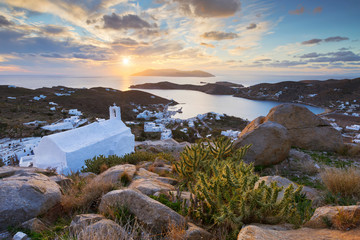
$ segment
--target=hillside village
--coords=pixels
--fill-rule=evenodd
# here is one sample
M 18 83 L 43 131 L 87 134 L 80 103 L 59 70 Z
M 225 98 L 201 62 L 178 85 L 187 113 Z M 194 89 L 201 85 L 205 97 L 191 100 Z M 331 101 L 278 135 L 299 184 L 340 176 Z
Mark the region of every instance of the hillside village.
M 37 94 L 38 100 L 31 95 L 24 100 L 35 105 L 39 103 L 50 112 L 55 105 L 55 112 L 62 118 L 50 120 L 29 118 L 21 127 L 28 130 L 26 134 L 40 132 L 40 136 L 14 139 L 11 135 L 1 140 L 1 153 L 6 166 L 0 167 L 0 201 L 12 203 L 0 205 L 0 239 L 70 239 L 296 239 L 316 239 L 326 236 L 330 239 L 358 239 L 359 233 L 360 170 L 360 127 L 356 121 L 336 121 L 329 112 L 317 116 L 304 107 L 292 104 L 282 104 L 275 107 L 265 116 L 260 116 L 251 122 L 217 113 L 200 114 L 193 118 L 184 120 L 172 118 L 177 110 L 168 110 L 172 101 L 147 105 L 130 103 L 131 117 L 113 103 L 107 106 L 107 115 L 92 115 L 82 109 L 65 107 L 49 95 Z M 63 89 L 61 99 L 76 95 L 77 89 L 69 91 Z M 9 106 L 18 98 L 5 101 Z M 148 101 L 158 98 L 149 94 Z M 100 91 L 113 93 L 112 89 Z

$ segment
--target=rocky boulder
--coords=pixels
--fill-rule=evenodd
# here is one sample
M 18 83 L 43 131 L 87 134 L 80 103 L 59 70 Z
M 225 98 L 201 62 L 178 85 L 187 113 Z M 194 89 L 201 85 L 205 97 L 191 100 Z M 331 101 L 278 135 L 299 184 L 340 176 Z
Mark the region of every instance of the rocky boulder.
M 252 145 L 243 159 L 247 162 L 254 162 L 254 165 L 259 166 L 266 166 L 275 164 L 279 163 L 287 158 L 291 145 L 289 136 L 285 127 L 277 123 L 271 122 L 267 122 L 263 123 L 261 117 L 254 120 L 243 130 L 238 139 L 234 143 L 235 148 L 239 148 L 243 146 L 251 144 Z
M 116 184 L 120 182 L 120 177 L 121 179 L 122 174 L 126 173 L 130 178 L 131 179 L 132 179 L 136 171 L 136 166 L 131 164 L 125 164 L 121 165 L 117 165 L 108 169 L 99 175 L 94 178 L 93 181 L 98 182 L 102 182 Z
M 168 207 L 135 190 L 129 189 L 125 189 L 123 190 L 118 190 L 112 191 L 103 196 L 99 208 L 100 212 L 105 213 L 110 212 L 112 208 L 119 206 L 124 206 L 128 208 L 130 212 L 136 216 L 138 220 L 142 222 L 149 227 L 150 230 L 155 233 L 160 233 L 167 230 L 171 226 L 186 226 L 186 219 Z
M 33 232 L 39 232 L 43 231 L 47 229 L 46 225 L 39 219 L 37 218 L 33 218 L 21 224 L 21 227 L 25 229 L 29 230 Z
M 69 228 L 71 234 L 76 235 L 78 234 L 84 229 L 88 226 L 101 220 L 105 219 L 105 217 L 99 214 L 80 214 L 82 215 L 77 215 L 73 218 Z
M 100 239 L 113 240 L 128 240 L 133 238 L 129 238 L 127 232 L 119 225 L 113 221 L 108 219 L 102 219 L 86 227 L 81 231 L 79 233 L 77 236 L 77 240 L 96 240 Z
M 22 170 L 19 168 L 12 168 L 7 167 L 4 169 L 0 170 L 3 176 L 0 180 L 0 230 L 6 229 L 6 227 L 20 224 L 39 215 L 47 212 L 51 208 L 61 201 L 61 194 L 59 185 L 57 184 L 48 177 L 40 173 L 26 169 Z
M 335 219 L 339 214 L 340 212 L 349 216 L 351 216 L 355 219 L 360 219 L 360 205 L 354 205 L 352 206 L 326 206 L 317 208 L 314 213 L 310 220 L 305 224 L 306 227 L 317 228 L 323 228 L 330 227 L 327 225 L 336 225 L 335 223 Z
M 278 123 L 284 126 L 288 130 L 290 137 L 292 146 L 294 146 L 306 149 L 324 151 L 335 151 L 343 145 L 343 141 L 341 133 L 332 127 L 330 124 L 313 113 L 305 107 L 293 104 L 281 104 L 271 109 L 265 119 L 262 120 L 265 122 L 270 121 Z
M 156 179 L 138 179 L 134 181 L 129 185 L 130 190 L 131 189 L 136 189 L 146 195 L 153 195 L 157 192 L 164 192 L 171 191 L 175 190 L 174 186 L 171 185 L 163 182 Z
M 305 228 L 295 229 L 289 225 L 270 225 L 256 224 L 252 224 L 246 226 L 242 228 L 238 236 L 237 240 L 300 240 L 298 239 L 305 240 L 336 240 L 343 239 L 360 240 L 360 230 L 356 229 L 349 231 L 344 232 L 344 231 L 325 229 L 317 229 Z
M 189 240 L 212 240 L 213 238 L 213 236 L 207 231 L 191 223 L 188 223 L 189 227 L 186 231 L 184 239 Z

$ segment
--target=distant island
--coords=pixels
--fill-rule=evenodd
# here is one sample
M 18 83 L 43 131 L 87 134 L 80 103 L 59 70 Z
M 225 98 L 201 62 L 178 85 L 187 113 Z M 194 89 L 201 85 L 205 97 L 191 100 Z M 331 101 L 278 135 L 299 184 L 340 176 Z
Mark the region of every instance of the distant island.
M 264 100 L 284 102 L 300 103 L 305 104 L 332 109 L 336 109 L 339 105 L 344 104 L 347 106 L 351 103 L 359 104 L 360 88 L 360 78 L 356 78 L 354 79 L 349 79 L 337 80 L 331 79 L 323 81 L 317 80 L 289 81 L 274 83 L 262 83 L 247 87 L 241 86 L 243 85 L 229 82 L 224 82 L 208 83 L 203 85 L 185 84 L 177 84 L 168 82 L 148 83 L 130 86 L 130 88 L 139 89 L 164 89 L 193 90 L 215 95 L 232 95 L 235 97 L 239 97 L 254 100 Z
M 236 89 L 244 87 L 242 86 L 244 85 L 227 82 L 224 82 L 208 83 L 204 85 L 181 84 L 177 84 L 165 81 L 164 82 L 154 83 L 149 83 L 134 85 L 130 86 L 130 88 L 139 89 L 164 89 L 171 90 L 169 89 L 186 90 L 191 90 L 203 92 L 208 94 L 219 95 L 232 95 L 237 93 L 239 91 Z
M 175 69 L 148 69 L 131 75 L 134 76 L 158 76 L 177 77 L 215 77 L 215 76 L 207 72 L 199 70 L 188 71 L 184 71 Z

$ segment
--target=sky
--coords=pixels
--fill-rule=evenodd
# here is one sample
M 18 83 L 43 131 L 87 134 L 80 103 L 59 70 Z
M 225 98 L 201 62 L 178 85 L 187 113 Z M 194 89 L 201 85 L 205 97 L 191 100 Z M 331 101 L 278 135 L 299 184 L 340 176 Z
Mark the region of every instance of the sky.
M 169 0 L 145 0 L 141 1 L 121 0 L 0 0 L 0 75 L 60 75 L 83 76 L 124 76 L 150 68 L 156 69 L 171 68 L 183 70 L 202 70 L 217 74 L 310 75 L 337 75 L 360 76 L 360 0 Z

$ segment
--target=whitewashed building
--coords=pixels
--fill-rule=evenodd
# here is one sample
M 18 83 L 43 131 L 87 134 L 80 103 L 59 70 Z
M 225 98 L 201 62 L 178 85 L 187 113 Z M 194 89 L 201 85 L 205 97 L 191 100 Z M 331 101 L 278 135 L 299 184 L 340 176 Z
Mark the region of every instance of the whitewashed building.
M 68 113 L 71 115 L 80 116 L 82 115 L 81 111 L 80 111 L 76 109 L 70 109 Z
M 145 122 L 144 125 L 144 132 L 162 132 L 165 128 L 166 127 L 162 124 L 158 124 L 153 122 Z
M 37 148 L 33 149 L 35 154 L 33 165 L 40 168 L 55 167 L 59 173 L 67 173 L 70 171 L 77 171 L 81 169 L 86 159 L 89 159 L 99 155 L 109 156 L 110 155 L 116 155 L 121 156 L 134 151 L 135 139 L 129 128 L 121 121 L 120 107 L 114 106 L 109 107 L 110 113 L 110 119 L 105 121 L 97 122 L 71 130 L 46 136 L 42 138 Z
M 172 131 L 169 129 L 164 129 L 164 130 L 161 134 L 161 140 L 164 140 L 172 138 Z

